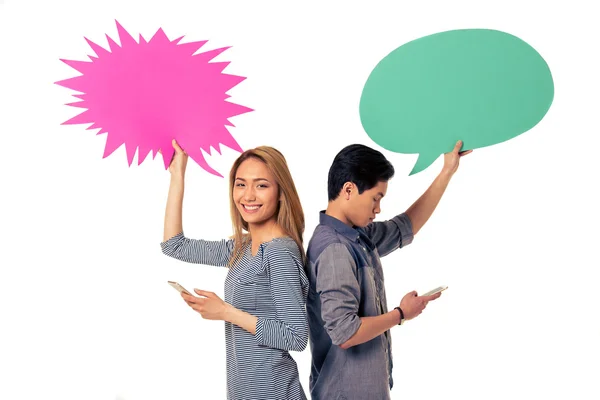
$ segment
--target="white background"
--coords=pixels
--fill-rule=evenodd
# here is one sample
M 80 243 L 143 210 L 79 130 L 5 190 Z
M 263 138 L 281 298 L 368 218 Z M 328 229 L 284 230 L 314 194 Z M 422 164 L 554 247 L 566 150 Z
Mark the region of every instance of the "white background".
M 0 115 L 1 153 L 0 399 L 225 399 L 225 348 L 222 322 L 206 321 L 187 307 L 166 280 L 223 294 L 224 269 L 182 263 L 162 255 L 159 248 L 169 176 L 159 157 L 128 168 L 124 147 L 102 160 L 105 138 L 85 129 L 88 125 L 59 126 L 81 110 L 63 105 L 74 100 L 69 90 L 52 83 L 78 74 L 58 59 L 86 60 L 91 51 L 83 36 L 106 47 L 106 33 L 118 42 L 115 18 L 137 39 L 139 32 L 148 40 L 160 26 L 171 39 L 185 35 L 184 41 L 210 40 L 203 49 L 234 46 L 214 60 L 232 60 L 226 72 L 249 77 L 230 92 L 233 101 L 257 110 L 232 119 L 234 136 L 244 149 L 266 144 L 279 148 L 288 159 L 307 217 L 306 244 L 317 222 L 317 212 L 326 207 L 326 173 L 336 152 L 349 143 L 363 143 L 379 149 L 362 130 L 357 106 L 364 81 L 378 61 L 398 46 L 422 36 L 450 29 L 491 27 L 517 35 L 538 50 L 550 66 L 555 83 L 555 99 L 547 116 L 532 130 L 508 142 L 481 149 L 465 158 L 434 215 L 410 246 L 383 259 L 390 308 L 409 290 L 426 291 L 444 283 L 450 288 L 417 319 L 394 329 L 394 399 L 460 398 L 465 399 L 600 399 L 600 322 L 597 284 L 599 207 L 598 182 L 598 24 L 590 2 L 578 1 L 553 5 L 540 1 L 287 2 L 209 1 L 4 1 L 0 8 Z M 226 181 L 189 164 L 184 208 L 184 225 L 187 236 L 217 240 L 230 234 Z M 379 218 L 386 219 L 406 209 L 427 187 L 442 167 L 442 157 L 423 173 L 407 177 L 417 157 L 383 151 L 397 167 Z M 207 159 L 224 176 L 238 154 L 228 149 Z M 298 364 L 304 389 L 308 392 L 310 352 L 292 353 Z

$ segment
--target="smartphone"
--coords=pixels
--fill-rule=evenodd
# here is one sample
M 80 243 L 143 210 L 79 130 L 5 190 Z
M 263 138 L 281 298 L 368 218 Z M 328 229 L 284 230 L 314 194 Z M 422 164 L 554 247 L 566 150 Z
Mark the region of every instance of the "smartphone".
M 168 284 L 174 288 L 181 293 L 184 293 L 192 296 L 192 294 L 186 289 L 183 286 L 176 282 L 172 281 L 168 281 Z
M 449 287 L 447 286 L 441 286 L 428 292 L 424 294 L 420 295 L 421 296 L 430 296 L 443 291 L 447 289 Z

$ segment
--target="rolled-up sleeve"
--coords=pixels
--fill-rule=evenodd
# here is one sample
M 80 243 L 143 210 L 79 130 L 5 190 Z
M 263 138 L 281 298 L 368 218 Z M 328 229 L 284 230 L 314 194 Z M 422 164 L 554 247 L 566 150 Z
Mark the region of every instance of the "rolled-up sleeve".
M 402 213 L 389 220 L 378 222 L 374 222 L 363 229 L 375 245 L 380 256 L 384 256 L 399 248 L 409 245 L 413 241 L 414 237 L 412 222 L 406 213 Z
M 349 340 L 357 331 L 362 323 L 358 314 L 360 300 L 360 287 L 357 277 L 357 265 L 349 250 L 344 244 L 335 243 L 330 245 L 322 252 L 317 261 L 316 270 L 317 274 L 316 281 L 316 291 L 320 294 L 321 304 L 321 316 L 324 322 L 324 326 L 334 344 L 339 346 Z

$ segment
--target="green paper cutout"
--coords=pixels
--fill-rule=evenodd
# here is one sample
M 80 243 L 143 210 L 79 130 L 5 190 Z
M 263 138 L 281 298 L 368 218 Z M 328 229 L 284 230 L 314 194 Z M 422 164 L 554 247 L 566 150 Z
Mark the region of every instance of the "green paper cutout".
M 423 37 L 402 45 L 379 62 L 366 81 L 360 100 L 359 112 L 363 128 L 371 139 L 386 150 L 405 154 L 418 153 L 419 157 L 409 176 L 428 168 L 441 154 L 451 151 L 459 139 L 463 141 L 462 151 L 489 146 L 511 139 L 529 130 L 542 120 L 551 106 L 554 95 L 554 84 L 548 65 L 535 49 L 519 38 L 501 31 L 482 29 L 464 29 L 443 32 Z

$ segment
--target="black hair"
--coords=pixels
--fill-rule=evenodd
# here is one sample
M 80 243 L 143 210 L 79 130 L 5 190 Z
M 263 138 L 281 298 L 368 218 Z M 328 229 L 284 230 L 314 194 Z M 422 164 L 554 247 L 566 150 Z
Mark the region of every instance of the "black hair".
M 374 187 L 380 182 L 385 182 L 392 178 L 395 172 L 392 165 L 381 152 L 364 145 L 358 144 L 352 144 L 342 149 L 336 156 L 330 168 L 328 176 L 328 201 L 334 200 L 338 197 L 343 186 L 347 182 L 351 182 L 356 185 L 360 194 Z

